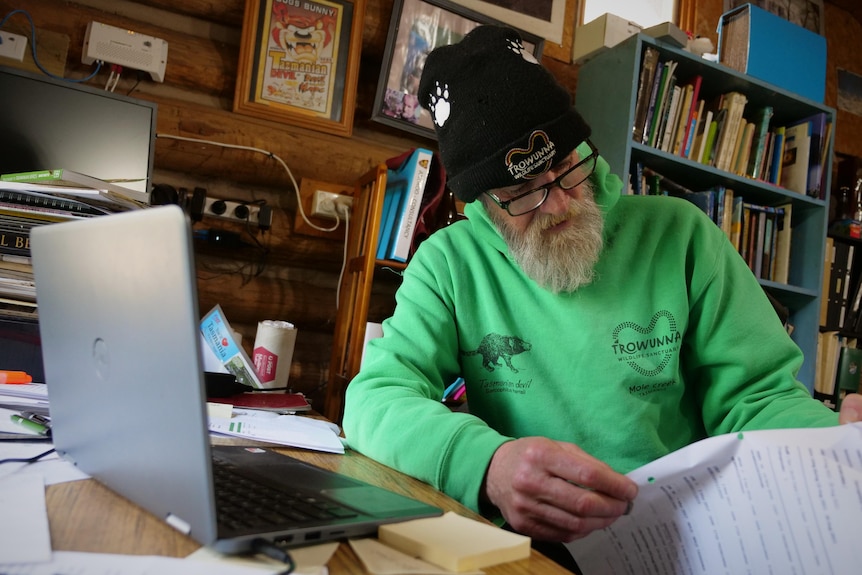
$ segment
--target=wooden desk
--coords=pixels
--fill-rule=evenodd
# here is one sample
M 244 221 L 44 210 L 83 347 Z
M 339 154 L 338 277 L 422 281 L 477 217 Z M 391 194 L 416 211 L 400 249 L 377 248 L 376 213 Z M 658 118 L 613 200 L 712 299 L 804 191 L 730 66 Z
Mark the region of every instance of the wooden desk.
M 69 482 L 47 486 L 46 497 L 53 549 L 91 552 L 184 557 L 201 547 L 196 541 L 178 532 L 157 518 L 93 480 Z M 473 518 L 479 518 L 476 514 L 430 486 L 378 463 L 355 452 L 339 455 L 286 448 L 275 449 L 316 465 L 342 473 L 428 503 L 447 511 L 454 511 Z M 550 575 L 571 573 L 543 555 L 533 551 L 529 559 L 500 565 L 483 570 L 489 575 Z M 342 543 L 328 564 L 330 575 L 368 575 L 366 571 L 348 544 Z

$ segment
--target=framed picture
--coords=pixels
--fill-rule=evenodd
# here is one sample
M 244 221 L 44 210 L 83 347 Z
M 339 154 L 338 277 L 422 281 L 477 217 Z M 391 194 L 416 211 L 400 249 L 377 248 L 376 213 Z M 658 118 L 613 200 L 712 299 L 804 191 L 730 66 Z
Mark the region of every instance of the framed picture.
M 453 0 L 455 3 L 498 20 L 516 28 L 536 35 L 550 42 L 561 44 L 563 40 L 563 33 L 565 21 L 567 2 L 573 4 L 575 0 Z
M 372 120 L 432 139 L 436 138 L 430 113 L 420 106 L 418 98 L 418 85 L 427 55 L 432 49 L 459 42 L 470 30 L 481 24 L 502 24 L 502 22 L 463 7 L 447 0 L 395 0 L 372 115 Z M 533 34 L 519 30 L 525 45 L 537 59 L 541 58 L 543 39 Z
M 258 118 L 282 122 L 342 136 L 351 136 L 352 130 L 365 6 L 364 0 L 249 0 L 246 4 L 233 111 Z
M 724 0 L 723 7 L 725 12 L 742 5 L 749 3 L 788 20 L 793 23 L 824 36 L 825 26 L 824 9 L 823 0 Z

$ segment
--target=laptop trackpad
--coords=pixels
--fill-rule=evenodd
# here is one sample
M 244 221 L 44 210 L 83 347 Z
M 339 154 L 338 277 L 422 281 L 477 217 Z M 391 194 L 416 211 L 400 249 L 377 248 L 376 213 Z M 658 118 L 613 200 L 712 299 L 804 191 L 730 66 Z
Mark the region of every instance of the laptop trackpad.
M 425 508 L 425 505 L 415 500 L 371 486 L 357 486 L 333 489 L 324 489 L 322 493 L 338 502 L 371 515 L 383 515 L 401 511 L 406 511 Z

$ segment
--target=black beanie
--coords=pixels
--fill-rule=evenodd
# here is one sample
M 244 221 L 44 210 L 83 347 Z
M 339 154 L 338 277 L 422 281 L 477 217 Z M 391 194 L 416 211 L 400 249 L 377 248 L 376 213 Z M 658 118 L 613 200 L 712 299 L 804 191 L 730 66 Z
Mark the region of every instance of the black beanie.
M 460 42 L 435 49 L 427 56 L 419 87 L 420 103 L 429 111 L 434 122 L 441 157 L 448 176 L 448 185 L 458 198 L 471 203 L 482 193 L 491 189 L 523 184 L 545 172 L 564 158 L 591 134 L 590 127 L 572 105 L 570 95 L 523 45 L 518 31 L 500 26 L 479 26 L 466 35 Z

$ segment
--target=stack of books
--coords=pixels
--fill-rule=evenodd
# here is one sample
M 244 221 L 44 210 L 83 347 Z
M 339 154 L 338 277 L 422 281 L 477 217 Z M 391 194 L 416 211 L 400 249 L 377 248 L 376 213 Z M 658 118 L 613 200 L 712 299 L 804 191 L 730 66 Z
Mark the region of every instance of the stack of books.
M 145 207 L 147 203 L 146 194 L 68 170 L 46 170 L 42 171 L 0 174 L 0 319 L 36 319 L 36 296 L 29 242 L 30 231 L 36 226 L 90 217 Z

